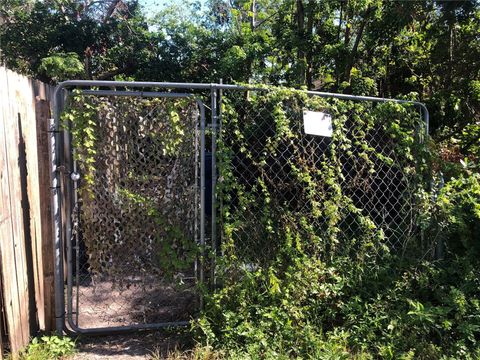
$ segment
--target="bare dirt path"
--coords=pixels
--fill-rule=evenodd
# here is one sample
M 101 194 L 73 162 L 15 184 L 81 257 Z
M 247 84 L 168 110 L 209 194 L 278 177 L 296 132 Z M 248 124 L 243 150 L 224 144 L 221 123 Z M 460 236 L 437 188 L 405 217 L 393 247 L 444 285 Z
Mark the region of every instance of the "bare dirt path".
M 135 324 L 142 324 L 167 322 L 192 319 L 191 313 L 196 306 L 194 293 L 190 289 L 179 291 L 175 287 L 152 283 L 144 287 L 134 286 L 119 288 L 109 281 L 99 281 L 94 284 L 91 282 L 78 287 L 78 306 L 72 301 L 74 312 L 78 308 L 78 319 L 74 317 L 73 321 L 81 328 L 88 329 L 103 327 L 120 327 Z M 168 353 L 178 349 L 183 349 L 189 342 L 186 328 L 175 331 L 166 330 L 153 332 L 147 331 L 113 336 L 88 336 L 80 337 L 77 341 L 77 352 L 72 360 L 101 360 L 112 359 L 127 360 L 154 359 L 165 358 Z M 73 289 L 74 293 L 72 299 L 75 299 L 77 289 Z
M 147 332 L 141 333 L 111 336 L 93 337 L 85 337 L 77 340 L 77 351 L 72 360 L 104 360 L 108 359 L 129 360 L 139 360 L 165 358 L 168 353 L 178 349 L 183 348 L 188 341 L 186 336 L 182 334 L 176 334 L 161 332 Z

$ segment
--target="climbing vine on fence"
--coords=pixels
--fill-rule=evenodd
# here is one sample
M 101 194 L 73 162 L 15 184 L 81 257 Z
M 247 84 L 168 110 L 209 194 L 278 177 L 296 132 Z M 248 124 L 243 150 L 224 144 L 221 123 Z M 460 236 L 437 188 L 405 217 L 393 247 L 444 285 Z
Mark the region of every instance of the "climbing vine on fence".
M 195 103 L 188 99 L 121 97 L 108 97 L 84 95 L 77 92 L 71 98 L 62 118 L 65 127 L 71 130 L 73 155 L 80 173 L 78 209 L 81 235 L 86 247 L 89 271 L 96 275 L 108 275 L 120 285 L 133 274 L 148 277 L 156 274 L 170 276 L 180 271 L 191 271 L 197 252 L 196 246 L 198 213 L 196 206 L 198 199 L 198 173 L 197 108 Z
M 362 296 L 354 291 L 362 282 L 379 275 L 380 259 L 401 258 L 408 250 L 422 255 L 421 230 L 420 215 L 427 197 L 419 195 L 425 193 L 428 178 L 427 157 L 423 135 L 423 121 L 417 109 L 409 104 L 357 102 L 308 96 L 306 92 L 284 89 L 267 89 L 242 93 L 226 91 L 223 96 L 222 125 L 218 149 L 219 176 L 218 195 L 222 199 L 221 220 L 223 257 L 217 261 L 218 282 L 222 285 L 208 299 L 204 317 L 199 320 L 198 328 L 209 343 L 230 351 L 231 357 L 274 358 L 325 358 L 329 354 L 324 338 L 326 333 L 338 349 L 330 350 L 338 357 L 343 344 L 356 342 L 349 333 L 336 333 L 333 327 L 347 322 L 343 310 L 352 305 L 346 300 Z M 333 118 L 333 136 L 325 137 L 305 134 L 302 115 L 305 110 L 327 113 Z M 365 344 L 365 340 L 358 340 L 357 344 Z
M 425 188 L 422 146 L 420 141 L 422 120 L 414 106 L 391 103 L 380 104 L 346 101 L 309 96 L 304 91 L 281 90 L 252 92 L 248 100 L 241 94 L 226 93 L 224 103 L 221 141 L 218 147 L 220 182 L 219 191 L 223 199 L 223 251 L 232 258 L 258 265 L 266 264 L 287 248 L 292 247 L 299 252 L 319 256 L 327 261 L 339 254 L 361 257 L 401 248 L 409 242 L 415 240 L 418 233 L 416 192 Z M 333 133 L 331 138 L 305 134 L 302 119 L 304 109 L 329 113 L 333 119 Z

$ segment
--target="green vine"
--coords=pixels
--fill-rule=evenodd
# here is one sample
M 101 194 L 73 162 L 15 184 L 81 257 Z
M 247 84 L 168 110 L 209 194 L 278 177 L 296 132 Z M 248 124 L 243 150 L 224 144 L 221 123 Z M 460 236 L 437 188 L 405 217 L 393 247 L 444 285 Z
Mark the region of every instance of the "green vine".
M 62 126 L 66 129 L 70 129 L 72 137 L 72 146 L 74 150 L 74 159 L 81 164 L 83 172 L 83 178 L 85 182 L 85 188 L 90 196 L 92 195 L 91 187 L 95 185 L 95 163 L 97 132 L 97 124 L 98 104 L 95 104 L 91 97 L 84 97 L 79 90 L 74 90 L 72 95 L 69 100 L 67 108 L 62 114 L 61 118 Z
M 223 180 L 219 190 L 225 198 L 224 207 L 226 246 L 230 252 L 236 246 L 236 251 L 260 255 L 263 259 L 246 257 L 244 261 L 266 261 L 265 255 L 285 237 L 285 232 L 297 227 L 298 235 L 305 240 L 311 239 L 310 247 L 317 248 L 321 257 L 332 258 L 337 251 L 348 252 L 350 247 L 356 255 L 361 243 L 368 244 L 369 251 L 385 251 L 389 246 L 380 244 L 386 240 L 384 230 L 370 216 L 369 209 L 362 208 L 357 199 L 351 197 L 358 189 L 378 197 L 371 188 L 386 171 L 394 172 L 405 185 L 404 193 L 413 193 L 415 171 L 414 147 L 415 143 L 415 130 L 420 119 L 409 107 L 391 103 L 375 106 L 371 104 L 309 97 L 306 92 L 286 89 L 252 92 L 247 103 L 242 97 L 226 97 L 223 110 L 225 121 L 219 152 L 220 175 Z M 332 139 L 320 139 L 303 134 L 301 115 L 304 109 L 328 112 L 335 118 Z M 295 202 L 301 202 L 305 209 L 301 214 L 291 205 Z M 352 243 L 346 243 L 348 229 L 357 239 Z M 298 215 L 305 219 L 305 225 L 298 221 Z M 254 242 L 251 236 L 252 232 L 258 234 Z M 372 238 L 380 245 L 372 246 Z M 413 230 L 405 236 L 414 236 Z M 288 192 L 290 199 L 281 192 Z M 251 241 L 245 245 L 249 236 Z M 392 239 L 399 242 L 404 240 Z
M 197 214 L 195 207 L 195 166 L 197 126 L 197 106 L 191 99 L 144 98 L 132 97 L 107 97 L 84 95 L 75 90 L 62 117 L 63 127 L 71 132 L 74 155 L 81 178 L 79 184 L 79 198 L 82 236 L 87 249 L 89 270 L 94 274 L 108 274 L 120 285 L 135 271 L 146 276 L 157 273 L 170 278 L 178 272 L 193 271 L 193 263 L 198 254 L 194 225 Z
M 210 344 L 236 352 L 270 359 L 284 353 L 285 358 L 324 358 L 327 350 L 323 348 L 326 340 L 321 336 L 326 332 L 333 343 L 347 343 L 348 334 L 336 334 L 331 325 L 348 321 L 340 317 L 344 308 L 352 305 L 356 287 L 366 288 L 364 278 L 379 276 L 380 264 L 402 256 L 406 251 L 417 252 L 422 249 L 422 208 L 428 200 L 417 195 L 426 192 L 428 155 L 418 134 L 423 121 L 413 106 L 393 103 L 375 104 L 309 96 L 305 91 L 267 87 L 263 90 L 244 93 L 226 93 L 223 98 L 222 129 L 217 150 L 219 177 L 218 196 L 222 201 L 222 251 L 224 255 L 217 263 L 217 274 L 223 286 L 208 297 L 205 313 L 198 326 Z M 303 110 L 321 111 L 333 117 L 333 133 L 331 138 L 308 135 L 303 132 Z

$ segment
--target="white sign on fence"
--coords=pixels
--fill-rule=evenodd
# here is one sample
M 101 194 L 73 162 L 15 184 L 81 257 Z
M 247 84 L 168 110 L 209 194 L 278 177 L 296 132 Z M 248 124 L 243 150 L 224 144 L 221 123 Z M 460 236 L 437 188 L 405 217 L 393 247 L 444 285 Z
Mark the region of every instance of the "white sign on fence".
M 333 132 L 332 123 L 332 118 L 329 114 L 322 112 L 305 110 L 303 114 L 304 126 L 304 130 L 306 134 L 308 134 L 327 137 L 331 137 Z

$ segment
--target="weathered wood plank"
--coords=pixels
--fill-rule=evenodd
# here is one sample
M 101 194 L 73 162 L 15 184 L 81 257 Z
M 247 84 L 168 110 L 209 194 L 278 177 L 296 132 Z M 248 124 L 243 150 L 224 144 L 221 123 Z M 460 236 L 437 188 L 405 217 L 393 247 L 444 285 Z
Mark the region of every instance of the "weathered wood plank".
M 4 351 L 3 338 L 4 334 L 3 336 L 3 330 L 1 326 L 0 327 L 0 358 L 3 359 L 4 357 Z M 1 308 L 0 311 L 2 310 Z
M 39 311 L 40 327 L 46 331 L 52 331 L 55 327 L 54 302 L 54 272 L 53 243 L 51 197 L 50 186 L 51 186 L 50 157 L 50 152 L 48 140 L 48 136 L 50 112 L 49 102 L 48 102 L 37 97 L 35 106 L 36 110 L 37 140 L 38 164 L 39 194 L 40 213 L 41 217 L 40 221 L 41 225 L 41 256 L 38 256 L 43 278 L 41 282 L 41 292 L 42 302 L 37 302 Z
M 29 302 L 28 283 L 25 244 L 24 219 L 22 197 L 22 186 L 20 168 L 24 165 L 20 156 L 21 148 L 22 144 L 20 139 L 21 133 L 21 112 L 19 108 L 18 100 L 20 91 L 19 76 L 7 70 L 6 74 L 7 94 L 5 98 L 7 101 L 7 111 L 5 115 L 4 122 L 5 148 L 8 149 L 7 160 L 8 184 L 10 199 L 11 238 L 7 240 L 12 249 L 8 273 L 13 279 L 12 302 L 16 304 L 14 308 L 16 320 L 15 327 L 9 331 L 12 352 L 16 352 L 28 343 L 30 333 L 29 322 Z
M 4 337 L 7 335 L 4 331 L 5 326 L 4 317 L 5 312 L 4 303 L 3 287 L 2 270 L 0 265 L 0 359 L 4 359 L 5 355 L 5 350 Z M 1 260 L 1 251 L 0 253 L 0 262 Z M 1 203 L 0 201 L 0 205 L 4 205 Z M 1 115 L 0 113 L 0 117 L 1 119 Z M 1 147 L 0 151 L 2 151 Z M 0 235 L 1 237 L 1 232 Z
M 53 330 L 54 318 L 54 281 L 53 245 L 50 191 L 50 169 L 48 137 L 49 99 L 52 90 L 50 86 L 32 80 L 0 67 L 0 276 L 3 282 L 3 301 L 10 348 L 14 356 L 22 348 L 27 345 L 30 337 L 39 329 L 48 331 Z
M 13 204 L 16 216 L 14 219 L 16 231 L 14 238 L 15 244 L 15 262 L 17 266 L 18 292 L 18 300 L 20 304 L 21 314 L 20 314 L 22 334 L 22 342 L 28 343 L 30 335 L 30 320 L 29 316 L 30 312 L 29 302 L 30 296 L 28 275 L 30 270 L 27 264 L 27 244 L 29 247 L 31 240 L 31 231 L 28 217 L 30 212 L 28 203 L 27 176 L 25 146 L 25 141 L 22 129 L 22 122 L 27 121 L 25 118 L 24 103 L 22 96 L 23 88 L 25 85 L 24 78 L 17 74 L 10 71 L 7 74 L 9 83 L 13 85 L 14 92 L 10 91 L 10 106 L 12 107 L 11 120 L 11 130 L 16 134 L 16 138 L 12 137 L 6 140 L 11 140 L 11 154 L 15 156 L 11 160 L 13 165 L 15 160 L 17 164 L 16 168 L 12 165 L 10 175 L 12 176 L 10 186 L 16 200 Z
M 17 316 L 20 312 L 18 296 L 17 280 L 15 274 L 16 269 L 13 237 L 14 229 L 12 210 L 12 197 L 10 185 L 10 161 L 11 157 L 7 141 L 7 129 L 11 137 L 9 129 L 10 108 L 9 103 L 7 74 L 5 70 L 1 68 L 0 73 L 0 106 L 1 116 L 0 139 L 0 194 L 1 198 L 0 239 L 1 263 L 4 288 L 4 298 L 5 310 L 9 333 L 16 334 L 21 332 L 21 324 Z M 13 349 L 19 349 L 22 345 L 22 337 L 10 336 L 10 347 Z
M 21 176 L 26 178 L 26 188 L 22 189 L 22 195 L 24 195 L 24 218 L 29 217 L 29 224 L 25 224 L 24 228 L 29 230 L 29 233 L 25 232 L 27 263 L 27 273 L 29 284 L 29 301 L 30 321 L 31 331 L 35 331 L 39 329 L 45 329 L 44 306 L 44 284 L 42 242 L 42 212 L 43 210 L 40 195 L 40 178 L 39 174 L 38 141 L 35 89 L 34 82 L 27 78 L 21 77 L 20 82 L 21 93 L 19 94 L 20 98 L 17 102 L 20 107 L 22 116 L 21 131 L 24 140 L 25 148 L 26 170 L 27 176 Z

